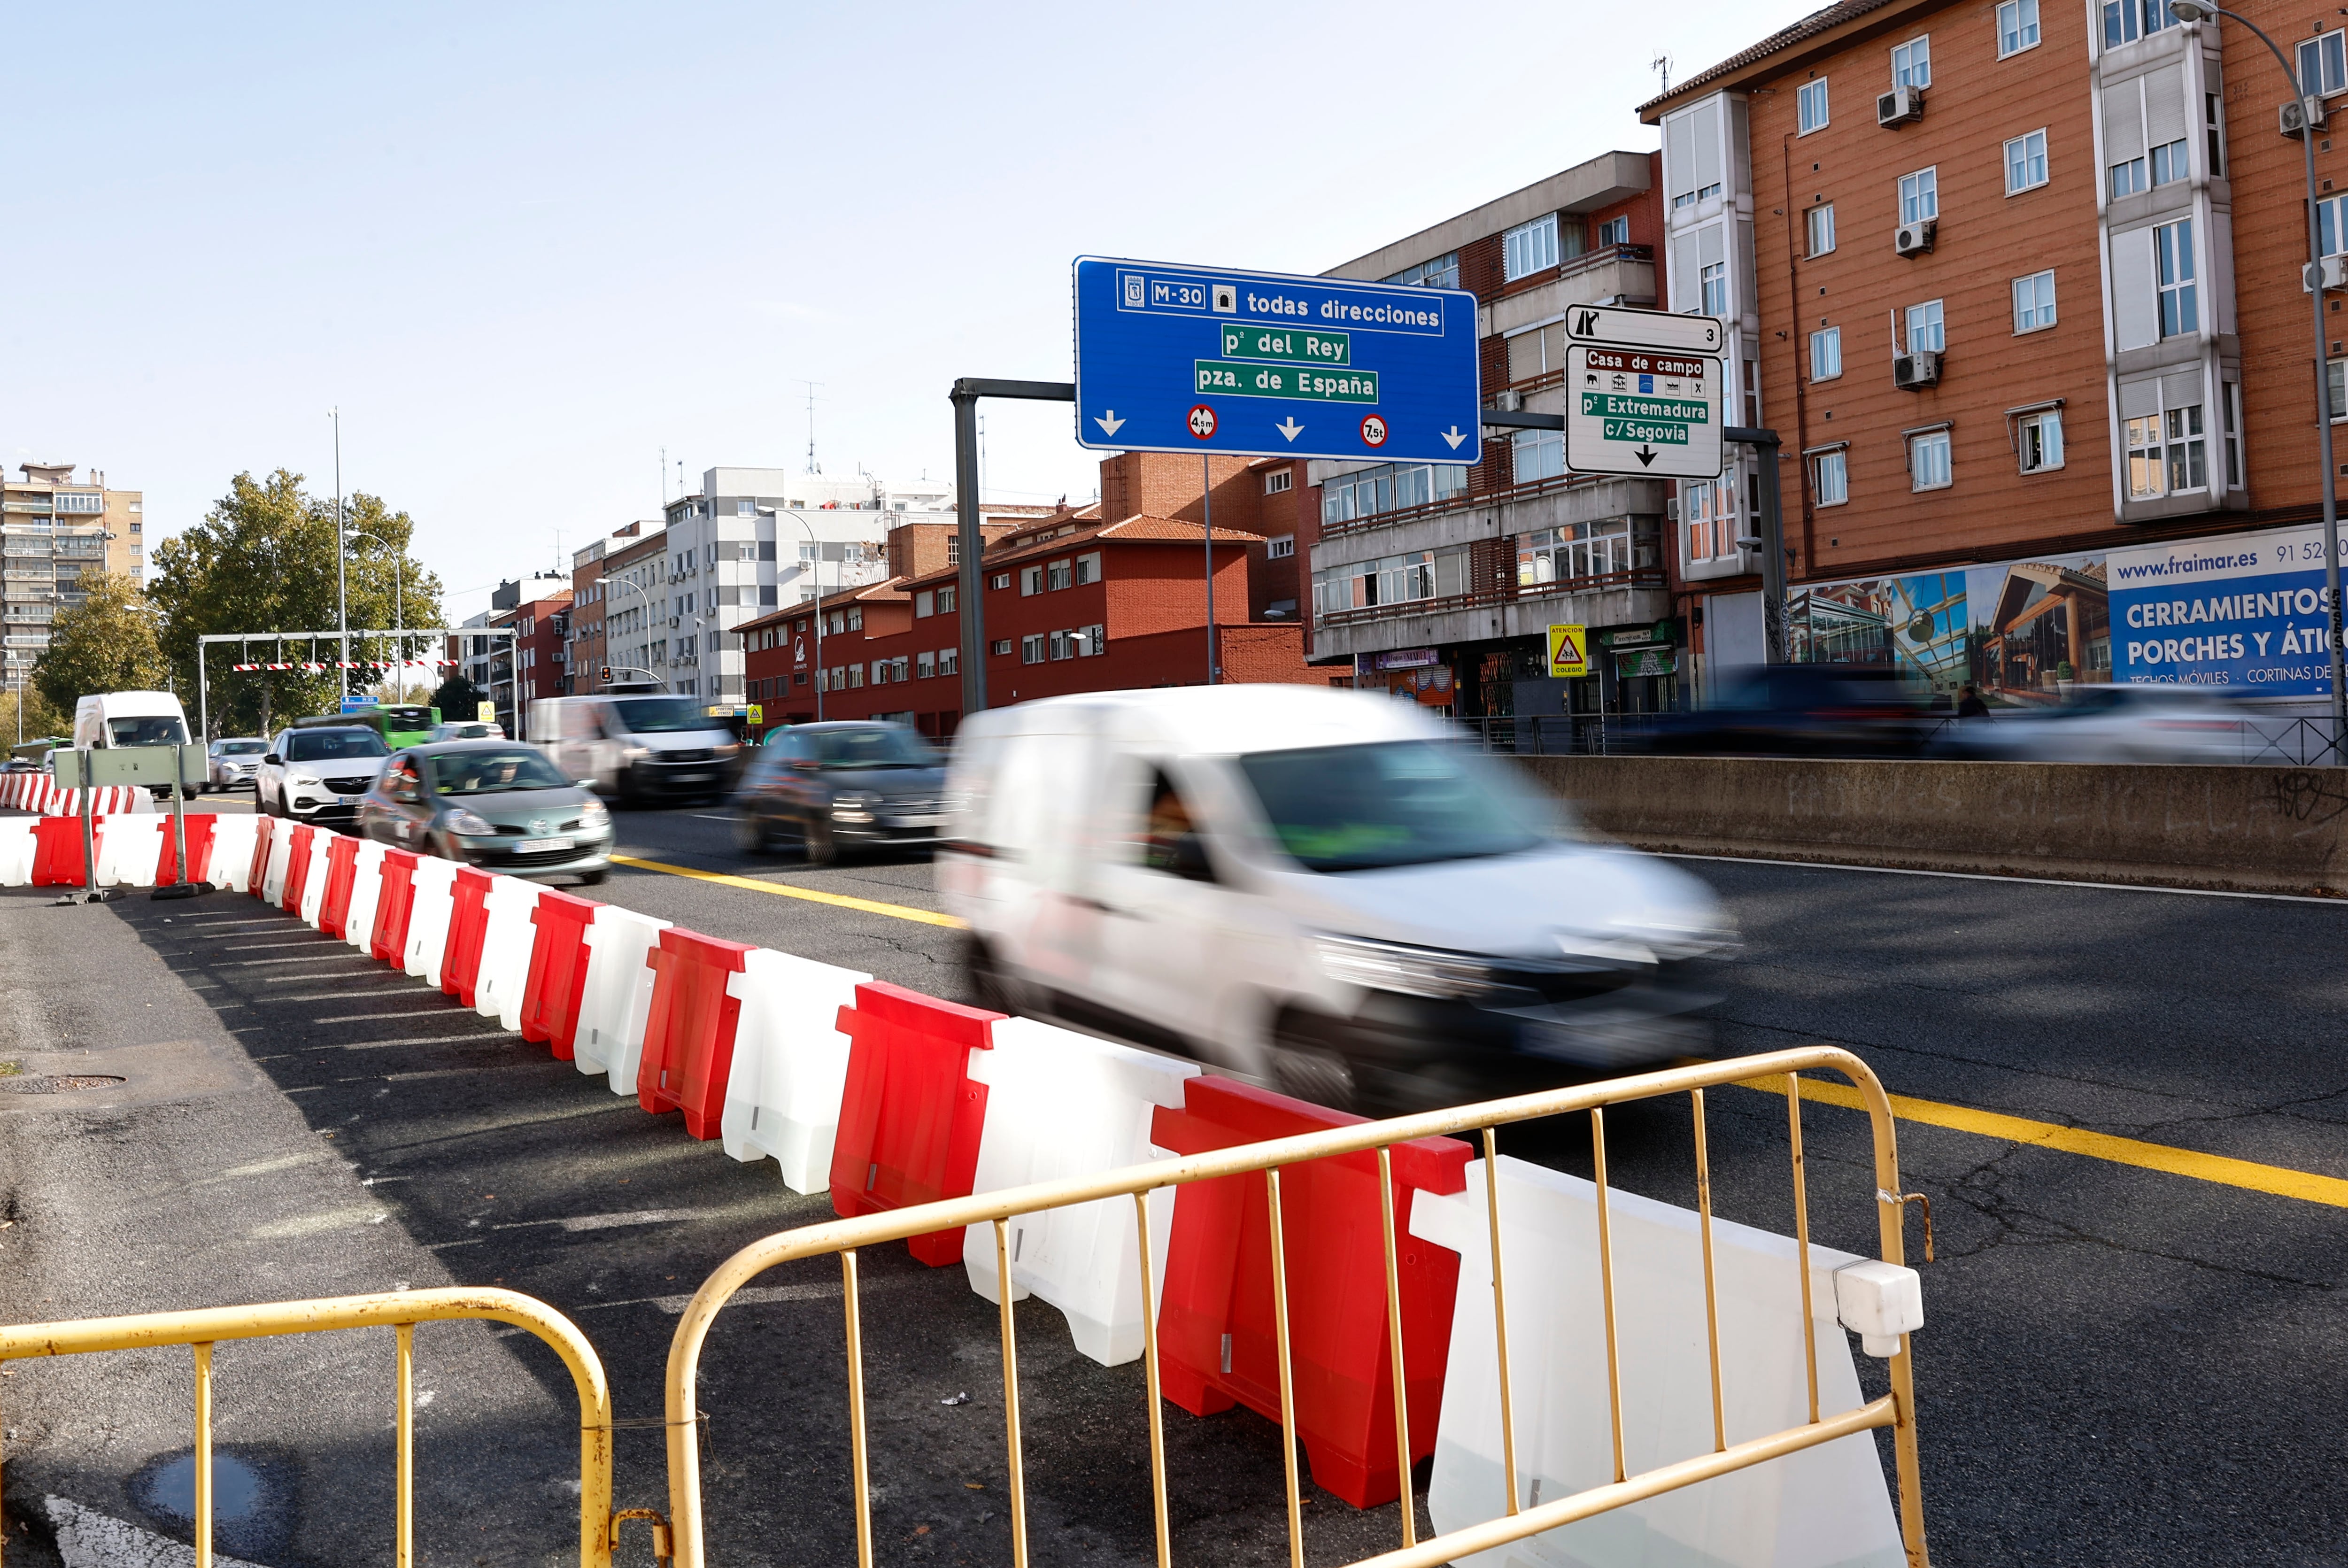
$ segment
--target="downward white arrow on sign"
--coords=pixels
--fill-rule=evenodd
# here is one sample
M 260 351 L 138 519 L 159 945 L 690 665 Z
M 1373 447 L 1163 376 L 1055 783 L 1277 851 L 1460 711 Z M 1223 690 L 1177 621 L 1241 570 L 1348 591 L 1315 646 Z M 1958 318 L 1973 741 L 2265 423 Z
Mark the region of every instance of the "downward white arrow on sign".
M 1096 417 L 1095 421 L 1103 430 L 1106 435 L 1113 437 L 1126 421 L 1115 416 L 1114 408 L 1107 410 L 1104 417 Z
M 1456 450 L 1468 437 L 1464 433 L 1460 432 L 1455 423 L 1447 431 L 1440 432 L 1451 449 Z
M 1292 415 L 1282 423 L 1273 428 L 1280 431 L 1287 440 L 1292 442 L 1304 428 L 1294 421 Z

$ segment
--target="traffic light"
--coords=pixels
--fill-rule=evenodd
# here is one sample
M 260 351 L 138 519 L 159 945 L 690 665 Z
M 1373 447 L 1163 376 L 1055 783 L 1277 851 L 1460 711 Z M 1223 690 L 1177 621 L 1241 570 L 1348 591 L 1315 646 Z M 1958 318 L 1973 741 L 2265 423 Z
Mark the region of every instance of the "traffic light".
M 612 666 L 602 665 L 600 670 L 600 678 L 602 683 L 607 685 L 611 682 L 613 674 Z

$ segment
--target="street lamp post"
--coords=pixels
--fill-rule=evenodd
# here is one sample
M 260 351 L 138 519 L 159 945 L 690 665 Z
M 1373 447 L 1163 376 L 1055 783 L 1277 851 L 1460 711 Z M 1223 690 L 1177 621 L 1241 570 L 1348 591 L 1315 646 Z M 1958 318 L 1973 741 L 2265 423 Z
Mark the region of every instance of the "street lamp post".
M 799 524 L 806 532 L 813 552 L 810 565 L 815 580 L 814 613 L 816 664 L 814 680 L 817 722 L 822 722 L 824 717 L 824 696 L 827 674 L 823 662 L 822 646 L 824 618 L 820 577 L 822 545 L 816 538 L 810 523 L 799 512 L 788 509 L 758 507 L 759 514 L 778 518 L 788 515 Z
M 2325 332 L 2325 297 L 2321 284 L 2322 248 L 2312 127 L 2303 125 L 2301 134 L 2304 156 L 2305 198 L 2309 240 L 2307 284 L 2313 315 L 2314 345 L 2313 369 L 2322 482 L 2320 488 L 2329 605 L 2327 636 L 2335 760 L 2348 761 L 2348 681 L 2343 681 L 2343 609 L 2335 474 Z M 2172 14 L 2188 25 L 2230 16 L 2249 30 L 2271 50 L 2291 86 L 2294 100 L 2303 105 L 2313 103 L 2288 57 L 2265 32 L 2238 14 L 2201 0 L 2169 0 Z
M 647 591 L 639 583 L 624 576 L 608 576 L 602 581 L 636 592 L 644 602 L 648 612 L 652 602 Z M 605 641 L 608 653 L 610 613 L 607 609 L 605 623 Z M 653 673 L 639 666 L 623 666 L 630 669 L 637 669 L 649 676 Z M 647 614 L 647 631 L 650 625 L 651 615 Z M 666 681 L 663 677 L 662 684 L 665 686 Z
M 337 626 L 339 659 L 344 667 L 339 671 L 339 690 L 345 696 L 348 695 L 350 651 L 347 624 L 347 601 L 345 557 L 345 516 L 340 469 L 339 425 L 339 408 L 336 405 L 329 413 L 334 426 L 334 448 L 337 584 Z
M 375 542 L 392 552 L 395 568 L 395 640 L 396 650 L 395 667 L 397 676 L 398 696 L 396 700 L 405 702 L 404 584 L 404 554 L 381 537 L 363 532 L 347 534 L 349 540 L 366 540 Z

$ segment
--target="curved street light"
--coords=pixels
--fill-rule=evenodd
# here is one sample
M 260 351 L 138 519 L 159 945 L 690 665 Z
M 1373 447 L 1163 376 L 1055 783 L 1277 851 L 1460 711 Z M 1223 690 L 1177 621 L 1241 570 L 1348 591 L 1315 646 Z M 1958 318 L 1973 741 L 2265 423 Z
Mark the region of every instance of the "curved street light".
M 404 640 L 404 553 L 380 536 L 355 531 L 344 536 L 350 541 L 366 540 L 376 543 L 391 553 L 395 568 L 395 639 L 398 661 L 396 665 L 397 696 L 395 700 L 405 702 L 405 685 L 404 678 L 406 649 Z M 349 657 L 345 647 L 345 657 Z
M 2322 484 L 2320 488 L 2329 605 L 2327 633 L 2334 760 L 2348 760 L 2348 682 L 2343 682 L 2343 616 L 2339 537 L 2332 422 L 2337 412 L 2330 407 L 2325 326 L 2325 299 L 2320 274 L 2322 258 L 2312 130 L 2303 123 L 2301 133 L 2304 156 L 2309 255 L 2306 282 L 2313 313 L 2315 348 L 2313 365 Z M 2303 105 L 2313 103 L 2288 57 L 2265 32 L 2239 14 L 2202 0 L 2169 0 L 2169 11 L 2188 26 L 2230 16 L 2268 46 L 2291 86 L 2294 100 Z
M 816 669 L 814 678 L 817 723 L 824 720 L 824 699 L 827 673 L 823 664 L 822 643 L 825 616 L 820 580 L 820 566 L 822 562 L 822 543 L 817 540 L 809 521 L 797 510 L 760 506 L 756 509 L 759 514 L 778 518 L 788 516 L 801 526 L 814 552 L 810 562 L 815 586 L 814 607 Z

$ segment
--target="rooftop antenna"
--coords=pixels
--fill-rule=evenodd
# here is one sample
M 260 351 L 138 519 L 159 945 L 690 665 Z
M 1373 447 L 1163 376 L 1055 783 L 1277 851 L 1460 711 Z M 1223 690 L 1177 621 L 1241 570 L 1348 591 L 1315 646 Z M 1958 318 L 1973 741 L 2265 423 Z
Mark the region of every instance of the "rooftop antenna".
M 815 421 L 816 388 L 824 384 L 802 380 L 801 385 L 806 388 L 808 438 L 806 472 L 810 475 L 819 474 L 821 470 L 816 455 Z
M 667 481 L 668 465 L 664 445 L 660 449 L 660 479 L 663 505 L 664 510 L 668 498 Z
M 1667 55 L 1658 54 L 1651 62 L 1651 68 L 1658 73 L 1661 82 L 1661 91 L 1668 94 L 1673 58 Z

